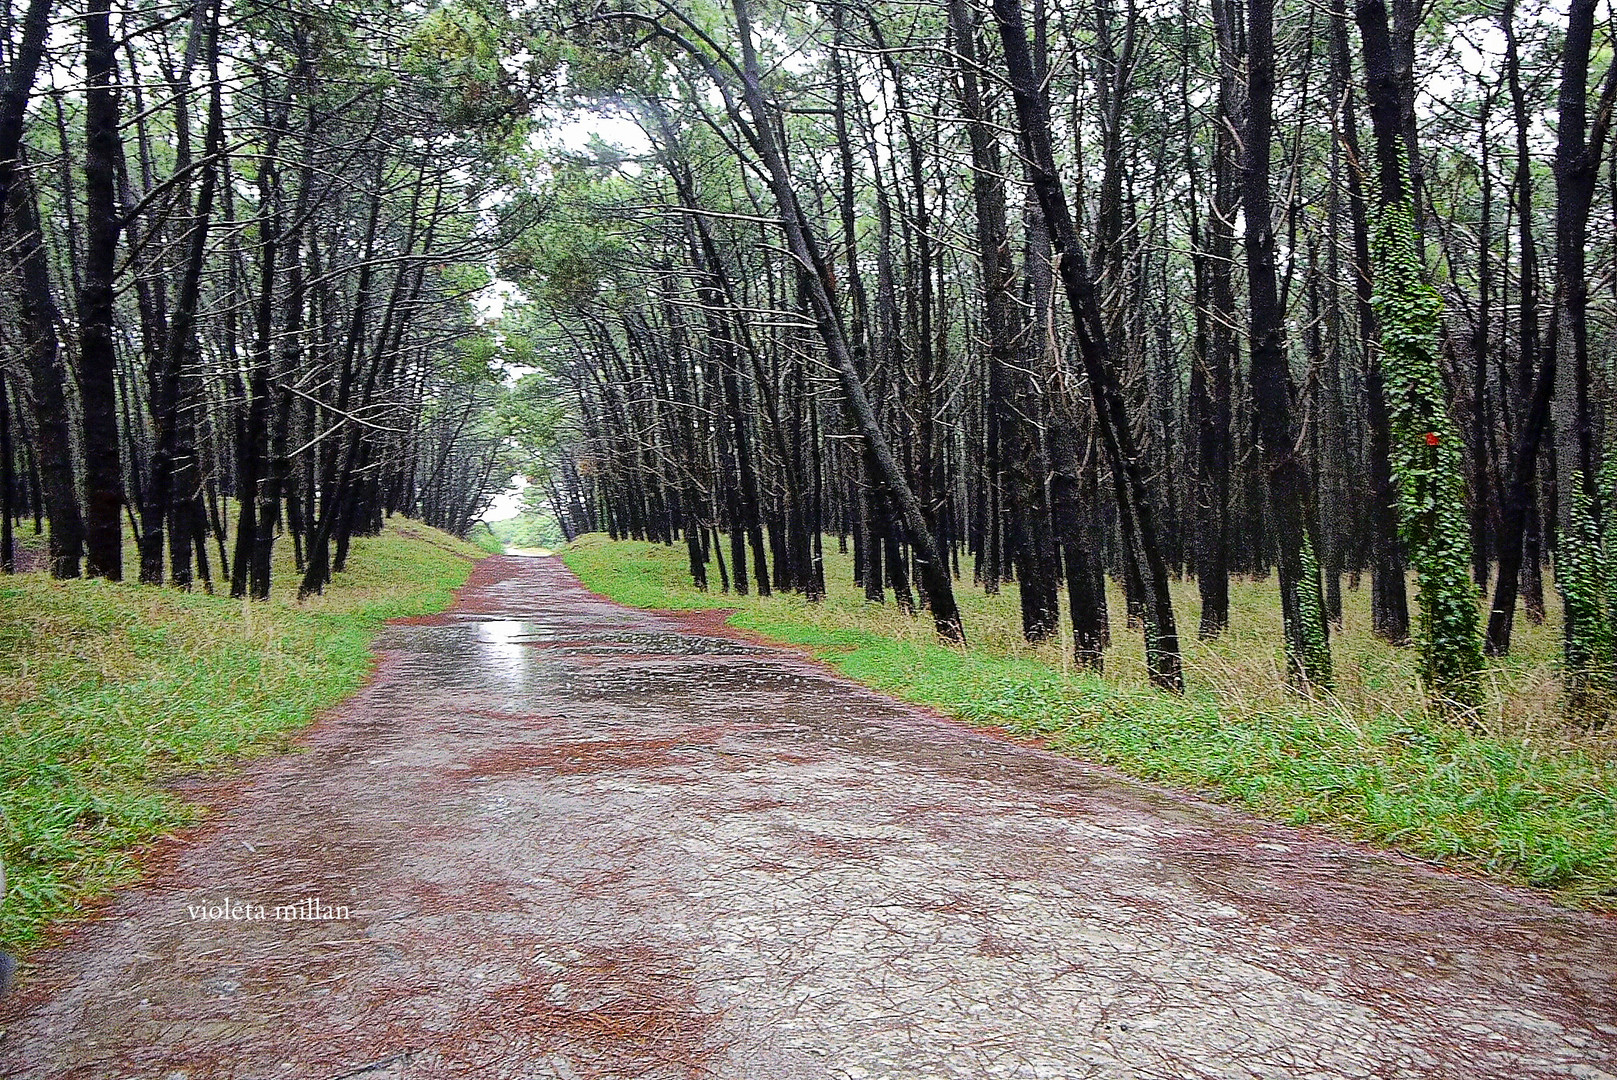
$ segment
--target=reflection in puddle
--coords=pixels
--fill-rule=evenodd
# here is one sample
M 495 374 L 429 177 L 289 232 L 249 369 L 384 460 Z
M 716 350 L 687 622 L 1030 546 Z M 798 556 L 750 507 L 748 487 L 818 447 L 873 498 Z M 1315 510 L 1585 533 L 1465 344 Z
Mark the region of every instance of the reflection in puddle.
M 654 658 L 711 657 L 717 665 L 724 660 L 768 655 L 768 650 L 730 639 L 656 630 L 600 630 L 541 620 L 517 619 L 483 619 L 444 626 L 413 626 L 396 628 L 393 642 L 409 642 L 409 666 L 426 676 L 474 685 L 483 677 L 497 681 L 499 688 L 519 696 L 545 682 L 539 671 L 549 672 L 553 683 L 558 660 L 572 668 L 591 657 L 611 670 L 615 690 L 639 690 L 634 684 L 636 673 L 665 685 L 670 673 L 645 668 L 640 662 Z M 712 668 L 691 676 L 712 680 Z
M 530 660 L 530 652 L 523 643 L 531 637 L 531 624 L 521 620 L 495 620 L 475 624 L 479 649 L 489 674 L 510 688 L 522 685 L 525 668 Z

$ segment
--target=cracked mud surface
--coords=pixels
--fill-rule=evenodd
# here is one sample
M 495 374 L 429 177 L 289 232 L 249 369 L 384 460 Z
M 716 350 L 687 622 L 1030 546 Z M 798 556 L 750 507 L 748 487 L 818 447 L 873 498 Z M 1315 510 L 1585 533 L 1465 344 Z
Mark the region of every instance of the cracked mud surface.
M 710 620 L 629 611 L 585 592 L 557 559 L 485 559 L 449 614 L 387 629 L 375 682 L 307 732 L 304 752 L 252 764 L 230 780 L 192 792 L 216 812 L 152 859 L 146 877 L 33 961 L 20 991 L 0 1006 L 0 1076 L 83 1078 L 481 1078 L 1566 1077 L 1617 1077 L 1617 920 L 1555 910 L 1534 896 L 1436 872 L 1151 788 L 949 722 L 836 678 L 793 654 L 722 636 Z M 349 908 L 347 920 L 192 920 L 187 909 L 228 899 L 272 908 L 309 898 Z

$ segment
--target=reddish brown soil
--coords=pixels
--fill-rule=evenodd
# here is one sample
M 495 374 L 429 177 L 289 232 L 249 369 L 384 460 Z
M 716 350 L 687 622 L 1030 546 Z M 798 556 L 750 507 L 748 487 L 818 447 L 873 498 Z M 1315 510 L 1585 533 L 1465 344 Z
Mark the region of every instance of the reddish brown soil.
M 30 961 L 19 992 L 0 1005 L 0 1076 L 85 1078 L 576 1077 L 950 1077 L 1617 1077 L 1617 941 L 1612 920 L 1555 910 L 1536 896 L 1439 873 L 1151 788 L 909 708 L 721 627 L 715 617 L 632 612 L 585 592 L 556 559 L 486 559 L 449 614 L 391 627 L 371 686 L 308 732 L 303 750 L 188 789 L 215 812 L 148 861 L 146 877 Z M 196 920 L 186 909 L 228 899 L 272 909 L 311 898 L 347 918 Z

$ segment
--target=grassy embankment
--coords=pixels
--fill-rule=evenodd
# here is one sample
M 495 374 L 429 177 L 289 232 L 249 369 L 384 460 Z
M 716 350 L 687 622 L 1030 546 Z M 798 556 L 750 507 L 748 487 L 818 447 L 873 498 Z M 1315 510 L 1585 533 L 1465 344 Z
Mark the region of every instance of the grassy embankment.
M 480 521 L 473 525 L 467 536 L 466 542 L 477 548 L 483 553 L 496 555 L 506 553 L 505 543 L 493 531 L 487 523 Z
M 1179 699 L 1147 686 L 1139 635 L 1115 616 L 1105 678 L 1072 671 L 1066 641 L 1032 648 L 1021 640 L 1015 585 L 993 598 L 969 587 L 958 590 L 971 646 L 956 650 L 937 644 L 928 621 L 867 603 L 851 583 L 851 561 L 827 544 L 828 599 L 816 606 L 792 596 L 765 599 L 698 593 L 691 584 L 683 550 L 588 536 L 564 550 L 563 557 L 589 588 L 626 604 L 661 609 L 736 608 L 731 624 L 805 649 L 857 681 L 962 718 L 1046 740 L 1054 748 L 1146 779 L 1196 789 L 1281 821 L 1322 826 L 1431 860 L 1554 891 L 1565 903 L 1617 910 L 1617 734 L 1568 730 L 1557 718 L 1555 664 L 1559 627 L 1555 613 L 1538 628 L 1519 619 L 1514 654 L 1490 670 L 1484 734 L 1474 734 L 1426 716 L 1411 650 L 1393 648 L 1370 635 L 1367 590 L 1344 592 L 1344 627 L 1333 638 L 1338 684 L 1336 697 L 1309 701 L 1286 689 L 1281 674 L 1278 595 L 1272 582 L 1232 582 L 1232 629 L 1213 644 L 1195 641 L 1199 605 L 1194 582 L 1175 583 L 1175 599 L 1186 655 L 1188 693 Z M 1123 611 L 1121 596 L 1112 596 L 1112 612 Z
M 0 855 L 7 867 L 7 895 L 0 909 L 0 945 L 18 950 L 36 942 L 47 923 L 136 875 L 135 850 L 195 818 L 197 810 L 163 788 L 164 780 L 287 748 L 293 732 L 362 684 L 371 668 L 371 642 L 384 619 L 443 610 L 482 551 L 427 526 L 395 519 L 379 537 L 356 539 L 349 566 L 324 593 L 298 605 L 291 543 L 277 544 L 273 598 L 263 605 L 165 588 L 91 581 L 55 582 L 41 572 L 0 579 Z M 126 554 L 126 570 L 139 568 Z

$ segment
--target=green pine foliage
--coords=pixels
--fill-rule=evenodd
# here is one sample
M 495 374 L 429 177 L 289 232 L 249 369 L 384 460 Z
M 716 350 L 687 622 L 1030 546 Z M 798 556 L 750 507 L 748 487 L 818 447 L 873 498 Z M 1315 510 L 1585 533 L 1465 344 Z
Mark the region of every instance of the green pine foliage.
M 1426 282 L 1407 201 L 1382 207 L 1374 261 L 1375 290 L 1372 302 L 1381 324 L 1382 364 L 1388 390 L 1392 440 L 1391 464 L 1398 500 L 1400 531 L 1418 580 L 1417 645 L 1429 694 L 1441 711 L 1471 711 L 1480 703 L 1483 660 L 1477 590 L 1470 576 L 1471 549 L 1460 436 L 1447 411 L 1437 355 L 1442 304 L 1438 291 Z

